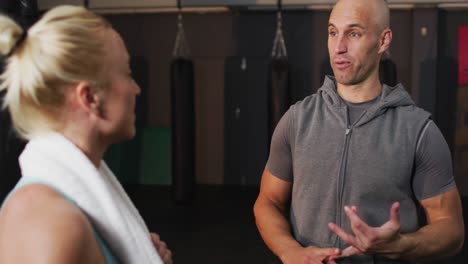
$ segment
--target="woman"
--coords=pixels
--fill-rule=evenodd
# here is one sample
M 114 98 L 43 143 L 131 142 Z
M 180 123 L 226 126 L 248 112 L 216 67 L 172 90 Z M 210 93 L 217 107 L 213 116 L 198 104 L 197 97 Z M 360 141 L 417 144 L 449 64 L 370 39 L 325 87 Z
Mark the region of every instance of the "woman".
M 7 56 L 7 65 L 2 77 L 1 89 L 7 90 L 3 106 L 10 110 L 14 127 L 21 136 L 29 141 L 19 160 L 23 177 L 4 204 L 0 213 L 0 263 L 172 263 L 171 253 L 154 232 L 150 235 L 143 220 L 102 158 L 109 145 L 119 141 L 131 139 L 135 134 L 135 98 L 141 90 L 131 77 L 128 53 L 120 36 L 104 19 L 81 7 L 61 6 L 49 11 L 27 31 L 23 31 L 15 22 L 4 16 L 0 17 L 0 54 Z

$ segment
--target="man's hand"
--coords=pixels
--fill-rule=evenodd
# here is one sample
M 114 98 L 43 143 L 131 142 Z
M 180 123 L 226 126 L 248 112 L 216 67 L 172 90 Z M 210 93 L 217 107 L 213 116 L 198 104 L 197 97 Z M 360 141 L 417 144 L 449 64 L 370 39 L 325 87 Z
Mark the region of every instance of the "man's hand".
M 172 258 L 172 254 L 171 250 L 168 249 L 166 243 L 160 239 L 159 235 L 155 233 L 150 233 L 152 242 L 160 256 L 164 264 L 172 264 L 173 262 Z
M 331 258 L 332 260 L 358 254 L 379 254 L 391 258 L 396 258 L 396 252 L 398 249 L 398 244 L 401 238 L 400 233 L 400 221 L 399 210 L 400 204 L 396 202 L 391 206 L 390 213 L 390 219 L 386 223 L 379 227 L 374 228 L 367 225 L 359 216 L 355 206 L 350 207 L 346 206 L 344 209 L 351 223 L 351 228 L 354 234 L 355 235 L 349 234 L 335 224 L 329 222 L 329 228 L 346 243 L 350 245 L 349 247 L 343 250 L 340 256 Z
M 312 246 L 303 248 L 303 247 L 296 248 L 285 253 L 281 256 L 281 260 L 283 264 L 334 264 L 336 263 L 332 258 L 338 257 L 341 253 L 338 248 L 320 248 Z

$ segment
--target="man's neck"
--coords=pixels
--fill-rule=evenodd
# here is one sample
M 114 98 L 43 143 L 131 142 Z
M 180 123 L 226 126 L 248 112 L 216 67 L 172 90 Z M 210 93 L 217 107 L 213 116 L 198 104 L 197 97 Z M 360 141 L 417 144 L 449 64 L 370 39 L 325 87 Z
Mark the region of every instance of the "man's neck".
M 340 97 L 345 100 L 352 103 L 360 103 L 369 101 L 375 98 L 380 94 L 382 89 L 382 85 L 378 78 L 369 79 L 364 82 L 354 85 L 346 85 L 337 83 L 337 91 Z

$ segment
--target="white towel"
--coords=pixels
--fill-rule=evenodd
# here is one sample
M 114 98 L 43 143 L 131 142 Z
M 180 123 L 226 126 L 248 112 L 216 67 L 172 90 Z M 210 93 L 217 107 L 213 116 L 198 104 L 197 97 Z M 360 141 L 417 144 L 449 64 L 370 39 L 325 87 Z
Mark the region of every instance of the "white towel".
M 118 181 L 105 162 L 101 161 L 99 168 L 96 168 L 83 152 L 69 140 L 59 133 L 51 133 L 32 140 L 27 144 L 19 159 L 23 177 L 33 177 L 53 186 L 75 201 L 78 205 L 87 215 L 96 229 L 122 263 L 137 264 L 162 263 L 161 259 L 151 241 L 150 235 L 145 223 Z

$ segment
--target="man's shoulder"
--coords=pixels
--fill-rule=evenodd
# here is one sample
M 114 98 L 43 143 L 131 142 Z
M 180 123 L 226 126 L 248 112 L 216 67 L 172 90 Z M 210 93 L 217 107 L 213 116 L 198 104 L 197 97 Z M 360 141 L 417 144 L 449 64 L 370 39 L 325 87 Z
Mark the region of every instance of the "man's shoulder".
M 426 120 L 430 119 L 432 114 L 421 107 L 417 106 L 416 104 L 412 104 L 412 105 L 401 106 L 395 107 L 395 110 L 399 112 L 401 115 L 406 117 L 409 119 L 419 119 Z
M 389 97 L 396 94 L 391 100 L 390 98 L 391 103 L 389 108 L 393 109 L 411 118 L 420 117 L 424 119 L 430 118 L 431 114 L 423 108 L 418 106 L 414 101 L 412 97 L 402 83 L 399 83 L 395 86 L 391 87 L 384 84 L 384 90 L 388 91 L 390 90 L 392 94 Z
M 317 93 L 316 93 L 309 95 L 300 100 L 299 100 L 292 105 L 291 108 L 295 111 L 307 111 L 313 108 L 313 106 L 317 103 L 317 99 L 318 99 Z

